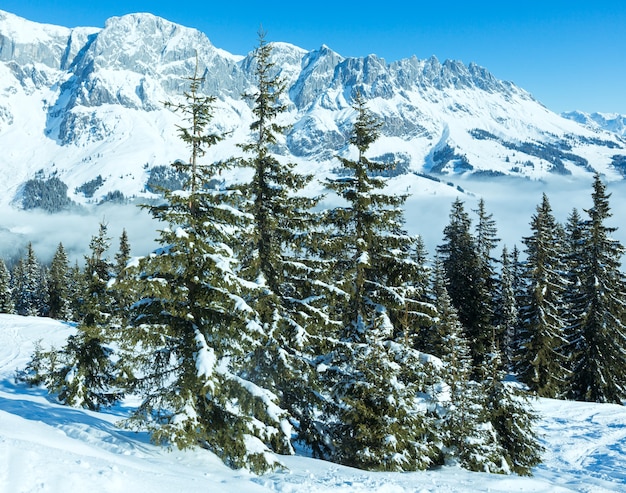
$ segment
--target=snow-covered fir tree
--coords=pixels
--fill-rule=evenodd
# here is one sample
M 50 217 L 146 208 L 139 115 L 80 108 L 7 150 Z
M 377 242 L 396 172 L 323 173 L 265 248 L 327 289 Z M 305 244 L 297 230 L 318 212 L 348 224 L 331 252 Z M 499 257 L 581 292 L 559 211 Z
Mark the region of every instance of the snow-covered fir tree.
M 481 384 L 481 393 L 486 404 L 486 416 L 495 433 L 502 455 L 500 463 L 502 472 L 512 472 L 522 475 L 530 475 L 532 468 L 541 462 L 541 455 L 544 449 L 539 442 L 534 426 L 538 418 L 531 405 L 525 392 L 519 388 L 516 383 L 505 381 L 505 374 L 503 370 L 500 353 L 494 341 L 490 351 L 485 359 L 485 367 L 483 371 L 485 378 Z
M 580 245 L 576 250 L 579 256 L 579 262 L 573 266 L 575 284 L 569 288 L 572 292 L 570 311 L 578 317 L 568 327 L 569 344 L 568 349 L 571 354 L 571 373 L 567 381 L 566 393 L 571 399 L 599 402 L 622 403 L 626 396 L 626 327 L 624 321 L 626 302 L 626 288 L 623 274 L 620 269 L 621 259 L 625 251 L 623 246 L 610 235 L 618 228 L 605 225 L 605 221 L 611 217 L 608 192 L 600 177 L 596 172 L 593 185 L 593 206 L 586 211 L 590 219 L 580 223 L 582 231 L 570 227 L 573 244 Z
M 86 279 L 84 301 L 81 305 L 81 320 L 74 335 L 69 336 L 64 346 L 58 349 L 36 351 L 28 367 L 31 372 L 24 378 L 31 383 L 37 384 L 42 383 L 64 404 L 96 410 L 114 403 L 123 396 L 118 387 L 118 376 L 109 334 L 107 332 L 111 302 L 111 298 L 107 291 L 107 283 L 110 273 L 109 264 L 104 254 L 108 248 L 107 226 L 101 223 L 99 233 L 92 237 L 90 244 L 91 254 L 86 257 L 85 275 Z
M 190 162 L 178 161 L 172 166 L 190 178 L 182 191 L 164 190 L 164 204 L 149 206 L 149 213 L 163 225 L 158 240 L 162 246 L 152 254 L 132 262 L 120 281 L 121 287 L 129 289 L 136 297 L 127 326 L 122 328 L 120 342 L 123 348 L 123 370 L 128 375 L 127 388 L 141 397 L 141 402 L 126 424 L 130 427 L 149 430 L 154 441 L 183 448 L 199 445 L 212 451 L 231 467 L 262 472 L 279 465 L 274 453 L 287 454 L 293 452 L 290 443 L 291 426 L 274 393 L 250 381 L 244 370 L 243 360 L 266 340 L 257 312 L 245 301 L 254 297 L 258 287 L 238 276 L 234 248 L 245 230 L 249 230 L 251 216 L 241 210 L 242 197 L 239 190 L 216 188 L 217 178 L 226 165 L 222 162 L 204 164 L 200 161 L 207 148 L 220 140 L 222 135 L 210 131 L 214 98 L 199 94 L 203 79 L 196 74 L 189 79 L 190 86 L 182 103 L 170 106 L 182 115 L 184 122 L 179 128 L 180 137 L 191 149 Z
M 131 257 L 131 248 L 126 229 L 123 229 L 119 239 L 119 247 L 118 251 L 115 255 L 114 260 L 113 271 L 114 277 L 119 278 L 122 276 L 127 264 Z
M 113 352 L 108 331 L 113 302 L 113 298 L 108 289 L 108 282 L 111 277 L 111 264 L 106 255 L 110 245 L 106 224 L 100 223 L 98 234 L 92 236 L 90 243 L 90 255 L 85 257 L 84 275 L 86 288 L 80 310 L 81 318 L 76 334 L 69 337 L 67 343 L 60 351 L 59 360 L 63 363 L 54 377 L 53 390 L 59 394 L 59 399 L 66 404 L 95 410 L 113 403 L 120 399 L 122 395 L 117 386 L 117 371 L 115 365 Z
M 70 284 L 69 261 L 65 250 L 62 243 L 59 243 L 51 262 L 48 274 L 48 281 L 47 285 L 48 291 L 48 307 L 49 311 L 48 315 L 52 318 L 63 320 L 70 320 L 72 317 L 70 299 Z
M 71 315 L 71 320 L 76 321 L 80 320 L 82 303 L 83 303 L 86 290 L 86 285 L 84 273 L 77 260 L 76 259 L 73 266 L 70 267 L 68 273 L 68 293 Z
M 272 62 L 272 45 L 266 41 L 264 32 L 259 32 L 259 44 L 249 62 L 254 64 L 255 89 L 245 97 L 251 102 L 254 119 L 250 127 L 251 133 L 250 141 L 241 145 L 245 156 L 237 160 L 239 165 L 253 170 L 252 180 L 240 187 L 247 200 L 245 210 L 252 218 L 251 227 L 242 232 L 236 252 L 242 256 L 239 271 L 244 278 L 258 286 L 247 300 L 258 314 L 265 339 L 263 344 L 255 348 L 248 361 L 250 378 L 262 386 L 273 389 L 279 395 L 281 405 L 289 411 L 297 424 L 296 430 L 300 438 L 315 450 L 322 446 L 317 412 L 321 404 L 314 359 L 321 351 L 327 336 L 328 318 L 324 310 L 324 295 L 327 290 L 320 280 L 324 266 L 314 244 L 319 237 L 319 214 L 312 212 L 319 199 L 304 196 L 302 192 L 313 176 L 299 173 L 294 163 L 279 160 L 272 152 L 281 144 L 286 129 L 278 122 L 287 108 L 284 99 L 285 84 L 280 75 L 280 68 Z
M 563 297 L 563 301 L 566 308 L 564 316 L 565 326 L 565 337 L 571 341 L 563 348 L 563 353 L 570 355 L 573 350 L 571 344 L 572 334 L 579 329 L 585 316 L 585 311 L 588 307 L 581 303 L 581 283 L 585 276 L 584 272 L 586 268 L 585 255 L 585 232 L 584 221 L 575 207 L 569 215 L 565 226 L 566 238 L 564 249 L 565 277 L 568 285 Z M 567 362 L 569 371 L 571 370 L 572 358 L 570 357 Z
M 346 201 L 347 206 L 335 208 L 328 212 L 328 217 L 335 229 L 328 239 L 328 251 L 334 255 L 335 284 L 347 297 L 335 306 L 335 319 L 341 319 L 343 326 L 324 375 L 328 383 L 335 414 L 328 417 L 331 441 L 330 460 L 361 468 L 385 470 L 408 470 L 423 469 L 436 463 L 441 454 L 435 440 L 432 414 L 427 411 L 432 397 L 427 392 L 428 381 L 432 383 L 434 368 L 426 357 L 405 343 L 413 337 L 406 333 L 408 327 L 395 327 L 392 321 L 400 321 L 407 310 L 416 321 L 431 316 L 418 298 L 422 286 L 416 286 L 412 279 L 422 267 L 411 255 L 417 240 L 404 232 L 403 203 L 407 197 L 389 195 L 382 192 L 386 180 L 376 175 L 388 166 L 369 160 L 365 154 L 379 134 L 380 124 L 367 109 L 363 97 L 357 91 L 354 103 L 356 118 L 350 142 L 356 149 L 356 158 L 339 158 L 345 171 L 339 178 L 327 180 L 326 185 Z
M 439 335 L 439 350 L 444 366 L 443 372 L 447 390 L 440 399 L 441 413 L 440 435 L 443 445 L 443 452 L 446 463 L 457 463 L 462 467 L 474 471 L 505 472 L 502 459 L 503 451 L 493 427 L 489 421 L 481 385 L 472 379 L 473 367 L 470 349 L 456 310 L 447 292 L 444 268 L 440 265 L 435 269 L 434 290 L 439 316 L 434 328 Z
M 0 259 L 0 313 L 4 313 L 11 314 L 15 312 L 15 307 L 11 287 L 11 275 L 3 259 Z
M 131 248 L 126 229 L 123 229 L 119 239 L 119 247 L 112 264 L 112 272 L 111 274 L 114 279 L 109 282 L 112 286 L 111 293 L 113 300 L 114 309 L 112 314 L 121 325 L 125 323 L 129 314 L 129 308 L 135 296 L 131 289 L 117 289 L 117 285 L 123 280 L 126 274 L 126 267 L 131 258 Z
M 80 323 L 85 326 L 105 326 L 114 308 L 114 300 L 108 287 L 109 282 L 113 276 L 113 265 L 106 254 L 111 244 L 111 239 L 108 235 L 108 226 L 104 223 L 100 223 L 98 234 L 92 237 L 89 246 L 91 254 L 85 257 L 84 277 L 85 289 L 80 311 Z
M 485 213 L 483 207 L 479 231 L 481 238 L 480 246 L 471 231 L 471 221 L 462 201 L 457 198 L 452 205 L 449 224 L 444 228 L 444 242 L 436 249 L 442 260 L 448 280 L 448 292 L 457 311 L 470 345 L 474 371 L 478 371 L 493 335 L 494 328 L 492 323 L 493 302 L 490 283 L 493 279 L 490 252 L 496 242 L 494 227 L 490 216 Z
M 449 352 L 449 334 L 458 328 L 459 330 L 463 330 L 458 317 L 458 313 L 452 304 L 447 288 L 448 283 L 442 260 L 436 257 L 432 275 L 432 303 L 436 310 L 436 316 L 430 325 L 421 331 L 416 345 L 419 350 L 437 357 L 441 358 Z
M 20 315 L 31 316 L 44 315 L 46 311 L 45 300 L 45 278 L 43 274 L 42 267 L 35 253 L 32 243 L 29 242 L 26 254 L 15 265 L 12 272 L 12 290 L 16 312 Z
M 481 336 L 487 341 L 493 339 L 495 330 L 497 340 L 502 339 L 501 335 L 497 334 L 497 327 L 495 326 L 494 315 L 496 299 L 498 295 L 498 283 L 496 271 L 496 259 L 492 256 L 495 248 L 500 240 L 497 236 L 497 230 L 493 215 L 487 212 L 484 199 L 481 198 L 478 203 L 478 207 L 474 211 L 477 217 L 474 236 L 479 262 L 480 277 L 477 281 L 481 286 L 480 299 L 483 305 L 480 315 L 483 320 L 484 327 L 480 331 Z M 493 331 L 489 335 L 489 329 Z
M 520 307 L 519 351 L 516 360 L 516 370 L 521 380 L 540 396 L 547 397 L 556 397 L 561 394 L 567 373 L 567 358 L 563 351 L 566 341 L 564 330 L 565 326 L 563 307 L 566 284 L 563 259 L 563 248 L 560 231 L 552 212 L 548 197 L 544 194 L 542 200 L 531 220 L 531 235 L 523 239 L 526 249 L 527 257 L 524 270 L 525 288 L 523 303 Z
M 503 356 L 503 363 L 505 368 L 512 369 L 514 365 L 514 360 L 516 352 L 515 345 L 519 323 L 519 314 L 517 297 L 515 291 L 514 266 L 513 268 L 511 257 L 506 246 L 502 248 L 501 261 L 501 267 L 499 279 L 497 284 L 494 313 L 494 323 L 496 330 L 496 335 L 497 345 Z
M 445 270 L 438 260 L 434 273 L 434 293 L 438 314 L 437 322 L 432 327 L 438 341 L 438 350 L 443 363 L 444 391 L 439 395 L 440 435 L 443 445 L 443 455 L 447 463 L 454 463 L 470 470 L 497 473 L 507 473 L 511 471 L 506 460 L 506 446 L 491 420 L 489 398 L 486 393 L 486 385 L 487 379 L 480 381 L 473 379 L 474 372 L 484 376 L 489 370 L 485 367 L 479 372 L 474 371 L 469 344 L 466 338 L 456 310 L 447 292 L 446 285 Z

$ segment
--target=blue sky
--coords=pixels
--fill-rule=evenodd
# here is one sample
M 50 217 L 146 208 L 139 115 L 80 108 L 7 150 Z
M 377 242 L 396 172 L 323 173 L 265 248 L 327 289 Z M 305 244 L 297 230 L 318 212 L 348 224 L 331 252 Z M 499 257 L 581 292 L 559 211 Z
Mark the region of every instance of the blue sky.
M 501 1 L 496 2 L 396 0 L 345 2 L 324 0 L 279 2 L 219 1 L 204 0 L 162 1 L 110 0 L 105 2 L 82 0 L 2 0 L 0 8 L 31 20 L 70 27 L 81 26 L 102 27 L 107 18 L 134 12 L 149 12 L 204 32 L 215 46 L 236 54 L 245 54 L 255 46 L 257 30 L 262 23 L 269 41 L 284 41 L 312 50 L 325 44 L 343 56 L 363 56 L 374 53 L 390 61 L 412 56 L 424 58 L 434 55 L 441 60 L 452 59 L 476 63 L 488 69 L 498 78 L 511 81 L 530 92 L 549 108 L 557 112 L 572 110 L 626 113 L 626 4 L 625 0 L 580 2 L 574 1 Z

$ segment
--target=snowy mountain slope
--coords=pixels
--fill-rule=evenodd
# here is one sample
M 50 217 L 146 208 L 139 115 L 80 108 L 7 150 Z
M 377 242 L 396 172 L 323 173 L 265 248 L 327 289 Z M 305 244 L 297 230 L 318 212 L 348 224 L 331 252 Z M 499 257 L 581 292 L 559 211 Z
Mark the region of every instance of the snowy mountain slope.
M 616 133 L 622 138 L 626 137 L 626 115 L 622 115 L 615 113 L 610 114 L 602 113 L 588 113 L 577 111 L 563 113 L 562 116 L 564 117 L 577 122 L 586 126 L 593 130 L 607 131 Z
M 539 424 L 546 450 L 543 464 L 535 468 L 533 477 L 504 476 L 469 472 L 450 465 L 433 471 L 410 473 L 374 473 L 361 471 L 301 456 L 282 457 L 289 470 L 256 477 L 244 471 L 232 471 L 206 450 L 170 451 L 150 445 L 146 434 L 127 432 L 116 427 L 115 423 L 126 415 L 131 402 L 101 413 L 61 406 L 40 389 L 26 387 L 14 380 L 15 372 L 26 364 L 37 340 L 47 347 L 52 344 L 59 347 L 73 331 L 73 327 L 53 320 L 0 314 L 0 492 L 45 491 L 51 493 L 82 491 L 117 493 L 133 491 L 169 492 L 173 490 L 191 492 L 250 492 L 312 493 L 335 492 L 354 493 L 503 492 L 565 493 L 570 492 L 618 492 L 626 489 L 626 408 L 615 405 L 580 403 L 542 399 L 535 404 L 542 417 Z
M 0 10 L 0 172 L 0 201 L 5 204 L 20 198 L 20 186 L 42 169 L 40 176 L 57 176 L 67 185 L 70 198 L 79 203 L 94 202 L 116 189 L 128 196 L 143 195 L 148 169 L 188 155 L 175 133 L 178 116 L 163 108 L 163 102 L 179 98 L 195 68 L 196 57 L 205 80 L 203 91 L 218 98 L 214 122 L 218 130 L 233 132 L 205 158 L 218 159 L 239 153 L 235 145 L 246 140 L 252 115 L 241 95 L 253 89 L 254 57 L 235 56 L 213 46 L 205 34 L 148 14 L 133 14 L 109 19 L 103 28 L 67 28 L 33 23 Z M 373 54 L 364 58 L 345 58 L 325 46 L 310 52 L 281 41 L 274 44 L 274 62 L 288 86 L 284 123 L 293 126 L 276 152 L 322 175 L 336 167 L 335 155 L 350 152 L 346 144 L 354 113 L 350 102 L 355 91 L 360 90 L 385 124 L 371 156 L 403 162 L 402 172 L 500 174 L 538 178 L 551 174 L 587 174 L 595 168 L 611 179 L 620 179 L 626 143 L 618 134 L 592 129 L 553 113 L 512 83 L 499 81 L 483 67 L 447 60 L 409 58 L 389 63 Z M 106 182 L 90 199 L 74 190 L 100 174 Z

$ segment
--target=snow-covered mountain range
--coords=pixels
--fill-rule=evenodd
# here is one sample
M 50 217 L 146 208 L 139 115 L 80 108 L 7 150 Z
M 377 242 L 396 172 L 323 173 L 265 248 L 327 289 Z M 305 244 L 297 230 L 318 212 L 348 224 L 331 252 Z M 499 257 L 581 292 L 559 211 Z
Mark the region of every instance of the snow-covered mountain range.
M 579 111 L 565 112 L 561 115 L 564 117 L 582 124 L 594 130 L 603 130 L 616 133 L 623 138 L 626 137 L 626 115 L 622 115 L 615 113 L 609 114 L 596 112 L 591 114 Z
M 109 19 L 103 28 L 70 28 L 35 23 L 0 10 L 0 201 L 17 203 L 25 182 L 34 177 L 57 177 L 68 186 L 69 198 L 78 203 L 94 202 L 116 190 L 128 196 L 143 195 L 151 168 L 188 156 L 175 131 L 179 116 L 164 108 L 163 102 L 179 99 L 194 71 L 197 60 L 205 79 L 202 91 L 217 97 L 214 123 L 219 130 L 230 132 L 228 138 L 213 149 L 205 159 L 219 159 L 240 153 L 235 144 L 246 141 L 252 116 L 249 105 L 240 95 L 254 89 L 254 57 L 233 55 L 213 46 L 205 34 L 148 14 L 134 14 Z M 504 175 L 538 178 L 551 174 L 586 175 L 597 169 L 610 180 L 621 179 L 626 172 L 626 142 L 623 117 L 610 132 L 592 116 L 556 115 L 515 84 L 498 80 L 483 67 L 447 60 L 409 58 L 389 63 L 373 54 L 364 58 L 345 58 L 325 46 L 309 51 L 281 42 L 274 43 L 273 61 L 287 84 L 286 101 L 289 109 L 282 119 L 292 127 L 275 151 L 285 159 L 294 160 L 321 175 L 338 166 L 334 156 L 350 152 L 347 141 L 354 115 L 350 100 L 358 89 L 384 124 L 381 137 L 372 148 L 372 157 L 398 162 L 396 173 Z M 87 194 L 81 186 L 101 176 L 95 191 Z

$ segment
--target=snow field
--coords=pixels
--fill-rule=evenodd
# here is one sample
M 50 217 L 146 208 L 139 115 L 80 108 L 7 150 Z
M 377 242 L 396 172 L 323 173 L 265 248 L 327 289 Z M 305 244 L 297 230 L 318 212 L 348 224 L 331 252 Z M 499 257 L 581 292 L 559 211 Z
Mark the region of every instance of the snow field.
M 41 340 L 44 346 L 59 346 L 75 329 L 70 325 L 48 319 L 0 314 L 0 493 L 46 492 L 51 493 L 83 492 L 98 493 L 142 492 L 169 493 L 173 491 L 231 493 L 277 492 L 282 493 L 444 493 L 502 492 L 564 493 L 568 492 L 589 493 L 622 492 L 626 490 L 626 409 L 622 406 L 541 399 L 535 404 L 541 416 L 539 431 L 546 450 L 543 464 L 534 469 L 534 477 L 504 476 L 470 472 L 451 466 L 425 472 L 405 473 L 371 473 L 301 456 L 281 457 L 288 469 L 259 476 L 227 468 L 216 456 L 202 449 L 187 451 L 169 450 L 150 444 L 146 433 L 134 433 L 116 427 L 115 423 L 126 416 L 131 401 L 104 412 L 93 412 L 61 406 L 42 389 L 30 388 L 15 382 L 15 371 L 27 364 L 36 341 Z

